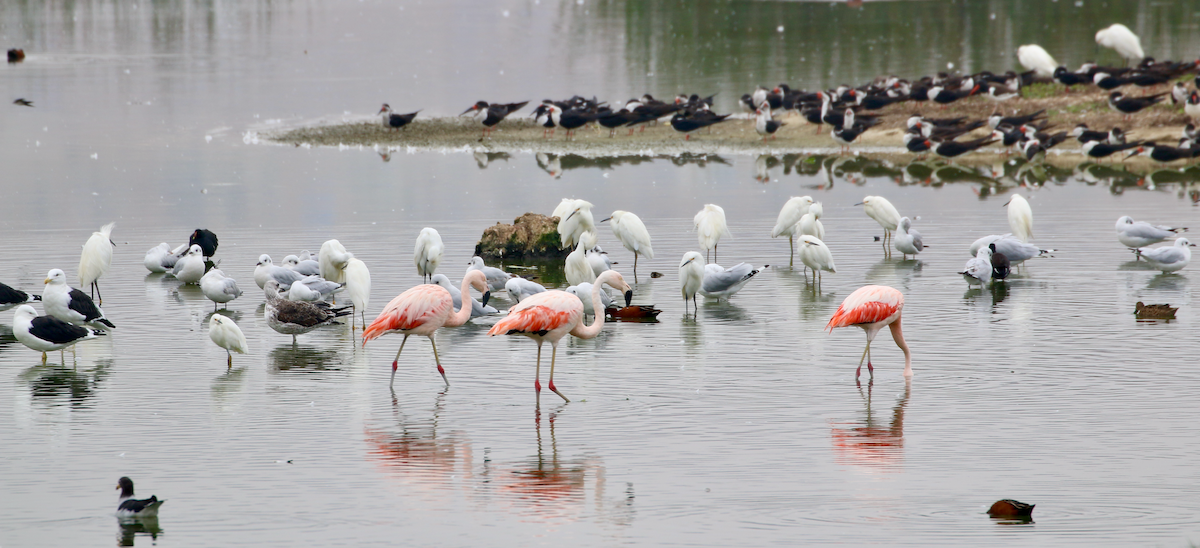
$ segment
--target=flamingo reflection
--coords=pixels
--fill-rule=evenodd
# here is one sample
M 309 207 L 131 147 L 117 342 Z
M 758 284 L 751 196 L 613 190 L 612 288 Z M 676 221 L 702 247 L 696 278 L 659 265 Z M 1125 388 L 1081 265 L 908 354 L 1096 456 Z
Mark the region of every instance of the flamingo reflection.
M 395 428 L 381 429 L 365 428 L 365 436 L 370 448 L 366 456 L 389 472 L 409 483 L 428 488 L 430 494 L 449 494 L 457 476 L 470 477 L 472 454 L 470 442 L 456 432 L 439 435 L 437 427 L 445 396 L 444 390 L 436 396 L 431 419 L 425 424 L 415 423 L 404 416 L 394 392 L 392 399 L 393 414 L 396 422 Z
M 871 404 L 873 381 L 868 382 L 867 390 L 864 395 L 860 382 L 857 387 L 866 405 L 866 416 L 864 421 L 844 422 L 833 422 L 831 434 L 837 462 L 844 464 L 850 464 L 883 469 L 896 467 L 903 462 L 903 432 L 904 412 L 910 398 L 911 380 L 906 378 L 904 391 L 893 409 L 890 423 L 886 426 L 881 425 L 874 419 Z

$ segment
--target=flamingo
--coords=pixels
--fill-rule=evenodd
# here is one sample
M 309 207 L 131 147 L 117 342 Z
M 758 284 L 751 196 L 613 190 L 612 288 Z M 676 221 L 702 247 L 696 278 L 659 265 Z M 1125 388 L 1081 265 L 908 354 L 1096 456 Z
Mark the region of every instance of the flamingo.
M 108 223 L 92 234 L 83 246 L 78 271 L 80 285 L 89 287 L 92 293 L 93 298 L 97 298 L 98 302 L 103 304 L 98 285 L 98 279 L 107 273 L 111 266 L 115 244 L 111 239 L 111 234 L 115 223 Z
M 593 307 L 597 312 L 592 325 L 583 325 L 584 308 L 580 299 L 573 294 L 558 290 L 548 291 L 531 295 L 509 309 L 508 315 L 493 326 L 488 332 L 489 336 L 519 334 L 534 339 L 539 346 L 535 372 L 535 389 L 540 397 L 540 360 L 542 345 L 545 341 L 551 342 L 553 348 L 549 382 L 548 387 L 566 401 L 571 401 L 557 389 L 553 382 L 553 375 L 558 342 L 569 333 L 581 339 L 592 339 L 600 333 L 604 323 L 604 314 L 598 313 L 604 309 L 600 295 L 601 285 L 607 285 L 624 293 L 627 307 L 632 299 L 632 289 L 616 271 L 609 270 L 601 274 L 593 284 L 591 295 Z
M 905 358 L 905 367 L 903 375 L 910 378 L 913 374 L 911 367 L 911 354 L 901 332 L 901 315 L 905 296 L 899 291 L 889 286 L 870 285 L 857 289 L 845 299 L 827 325 L 828 330 L 839 327 L 855 326 L 863 328 L 867 336 L 867 344 L 856 373 L 856 379 L 860 377 L 862 361 L 866 359 L 869 372 L 873 378 L 873 368 L 869 358 L 870 342 L 883 327 L 888 326 L 897 345 L 903 351 Z
M 1023 242 L 1027 243 L 1032 237 L 1033 213 L 1028 201 L 1023 197 L 1018 194 L 1014 194 L 1006 204 L 1008 219 L 1013 236 Z
M 706 204 L 703 209 L 694 216 L 694 224 L 697 231 L 700 245 L 707 252 L 711 249 L 714 261 L 716 258 L 716 247 L 723 236 L 733 237 L 729 231 L 724 211 L 722 207 L 712 204 Z
M 422 282 L 425 282 L 435 274 L 443 256 L 445 247 L 437 230 L 430 227 L 425 227 L 420 231 L 414 249 L 414 263 L 417 267 L 418 273 L 422 275 Z
M 878 223 L 885 229 L 885 234 L 883 240 L 883 247 L 886 255 L 890 255 L 890 251 L 888 247 L 888 243 L 890 239 L 891 232 L 897 230 L 899 222 L 901 217 L 897 210 L 887 199 L 880 196 L 865 196 L 863 201 L 855 205 L 862 205 L 866 214 Z
M 464 325 L 471 317 L 472 307 L 464 305 L 457 312 L 453 311 L 453 300 L 450 292 L 441 286 L 430 284 L 422 284 L 405 291 L 393 299 L 363 332 L 363 344 L 382 335 L 393 332 L 400 332 L 405 336 L 392 364 L 391 387 L 398 367 L 398 358 L 408 337 L 414 335 L 426 336 L 430 339 L 438 371 L 447 385 L 449 384 L 437 353 L 433 336 L 440 327 L 447 326 L 452 327 Z M 486 304 L 490 297 L 485 276 L 481 271 L 468 271 L 464 277 L 461 290 L 467 296 L 471 287 L 483 293 L 482 303 Z
M 612 221 L 611 228 L 614 234 L 627 250 L 635 254 L 634 266 L 635 284 L 637 280 L 636 267 L 639 254 L 651 259 L 655 258 L 651 244 L 651 238 L 643 222 L 637 215 L 627 211 L 615 210 L 610 217 L 602 220 L 600 222 Z

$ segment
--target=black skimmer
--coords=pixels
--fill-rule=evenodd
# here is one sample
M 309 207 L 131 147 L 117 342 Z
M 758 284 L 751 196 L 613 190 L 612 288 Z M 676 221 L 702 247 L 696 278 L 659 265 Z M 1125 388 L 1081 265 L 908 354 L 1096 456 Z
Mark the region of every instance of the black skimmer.
M 1113 76 L 1104 72 L 1099 72 L 1093 75 L 1093 79 L 1097 86 L 1105 90 L 1110 90 L 1122 86 L 1132 84 L 1142 87 L 1148 87 L 1165 83 L 1170 80 L 1165 74 L 1155 73 L 1131 73 L 1127 76 Z
M 1163 145 L 1157 145 L 1153 143 L 1148 143 L 1133 150 L 1130 154 L 1126 156 L 1126 159 L 1142 154 L 1148 156 L 1157 162 L 1166 163 L 1179 160 L 1189 160 L 1200 155 L 1200 149 L 1194 149 L 1184 146 L 1187 142 L 1186 138 L 1181 138 L 1180 147 L 1174 147 Z
M 947 127 L 956 128 L 966 122 L 967 117 L 947 118 L 926 118 L 919 114 L 913 114 L 906 120 L 906 126 L 910 129 L 920 123 L 925 123 L 937 127 Z M 982 127 L 982 123 L 971 129 Z
M 217 236 L 212 232 L 206 229 L 197 229 L 189 236 L 188 243 L 188 248 L 192 245 L 200 245 L 204 257 L 212 257 L 214 256 L 219 244 Z
M 1135 148 L 1142 146 L 1143 143 L 1138 142 L 1115 145 L 1097 141 L 1092 141 L 1082 144 L 1082 150 L 1088 156 L 1094 158 L 1104 158 L 1118 152 Z
M 617 111 L 608 111 L 597 116 L 596 121 L 603 127 L 610 129 L 610 137 L 615 136 L 615 129 L 619 127 L 628 124 L 638 116 L 626 109 L 625 107 Z
M 27 293 L 4 284 L 0 282 L 0 311 L 5 311 L 19 305 L 41 300 L 40 296 Z
M 848 151 L 851 144 L 860 135 L 873 125 L 872 123 L 856 122 L 855 118 L 855 114 L 852 109 L 846 108 L 843 114 L 843 124 L 840 128 L 835 126 L 831 131 L 831 137 L 842 147 L 843 151 Z
M 1105 142 L 1112 145 L 1126 144 L 1126 135 L 1120 127 L 1114 127 L 1109 132 L 1107 140 Z
M 1109 139 L 1110 133 L 1100 131 L 1090 130 L 1087 125 L 1080 123 L 1072 131 L 1072 135 L 1081 143 L 1085 143 L 1091 141 L 1106 141 Z
M 753 98 L 751 94 L 745 94 L 739 99 L 739 104 L 745 112 L 752 113 L 756 112 L 757 108 L 754 102 Z
M 1015 127 L 1027 124 L 1044 116 L 1046 111 L 1043 109 L 1028 115 L 1004 117 L 998 112 L 994 112 L 988 119 L 988 123 L 994 130 L 1000 123 L 1007 123 Z
M 132 517 L 145 518 L 157 517 L 158 510 L 165 501 L 157 499 L 153 494 L 149 499 L 135 500 L 133 481 L 127 477 L 121 477 L 118 482 L 117 489 L 121 490 L 117 512 L 117 517 L 128 518 Z
M 928 93 L 929 98 L 942 105 L 947 105 L 974 94 L 979 90 L 979 85 L 973 85 L 969 88 L 964 88 L 956 90 L 950 90 L 940 86 L 935 86 L 929 89 Z
M 280 334 L 292 335 L 294 344 L 296 335 L 306 333 L 324 325 L 337 324 L 335 318 L 352 314 L 351 305 L 336 308 L 322 301 L 315 302 L 293 301 L 287 300 L 279 295 L 280 283 L 274 279 L 268 279 L 264 285 L 266 300 L 266 317 L 268 326 Z
M 952 140 L 983 126 L 984 122 L 980 121 L 971 123 L 960 127 L 948 126 L 938 126 L 923 120 L 915 123 L 909 129 L 917 132 L 926 138 L 932 138 L 938 140 Z
M 1070 134 L 1065 131 L 1053 134 L 1047 133 L 1032 125 L 1024 125 L 1018 128 L 1026 140 L 1036 140 L 1040 142 L 1043 149 L 1049 149 L 1065 141 L 1070 138 Z
M 769 91 L 766 87 L 759 86 L 752 95 L 752 100 L 756 109 L 766 102 L 772 110 L 779 110 L 782 106 L 782 97 L 778 92 L 778 88 Z
M 928 145 L 935 154 L 947 158 L 953 158 L 995 142 L 993 135 L 989 135 L 979 139 L 968 141 L 931 141 Z
M 518 103 L 506 104 L 490 104 L 485 101 L 479 101 L 474 105 L 465 110 L 461 115 L 472 113 L 475 120 L 480 122 L 484 127 L 481 139 L 487 136 L 494 128 L 501 121 L 510 114 L 524 107 L 528 101 Z
M 1114 110 L 1123 113 L 1127 117 L 1164 100 L 1163 97 L 1171 92 L 1165 92 L 1157 94 L 1140 97 L 1127 97 L 1119 91 L 1115 91 L 1110 94 L 1108 100 L 1108 105 Z
M 908 96 L 903 94 L 897 93 L 890 90 L 875 94 L 870 94 L 855 90 L 851 90 L 855 103 L 867 110 L 874 110 L 881 109 L 889 105 L 903 102 L 909 100 Z
M 1066 86 L 1066 92 L 1070 92 L 1071 86 L 1076 85 L 1088 85 L 1093 83 L 1092 77 L 1087 73 L 1071 72 L 1066 67 L 1060 66 L 1054 70 L 1054 79 Z
M 1041 142 L 1036 139 L 1030 139 L 1025 141 L 1020 145 L 1022 153 L 1029 162 L 1040 162 L 1044 159 L 1046 152 L 1046 147 L 1043 147 Z
M 690 140 L 690 132 L 725 121 L 732 114 L 718 115 L 709 111 L 699 111 L 690 115 L 684 112 L 677 113 L 671 118 L 670 123 L 673 128 L 677 131 L 685 134 L 685 140 Z
M 15 100 L 12 103 L 19 106 L 34 107 L 34 105 L 32 101 L 23 98 L 19 98 Z
M 756 111 L 756 119 L 755 128 L 757 133 L 763 136 L 764 143 L 769 135 L 773 140 L 778 129 L 786 124 L 772 119 L 771 112 L 769 106 L 760 106 Z
M 1188 140 L 1193 145 L 1200 140 L 1200 130 L 1198 130 L 1194 124 L 1188 123 L 1183 129 L 1181 133 L 1181 138 Z
M 104 330 L 112 329 L 116 326 L 106 318 L 102 310 L 97 307 L 91 298 L 80 290 L 67 285 L 65 274 L 61 269 L 53 269 L 48 272 L 42 297 L 43 307 L 48 314 L 59 319 L 78 326 Z
M 1019 146 L 1020 142 L 1024 136 L 1019 129 L 1008 124 L 999 124 L 993 131 L 993 137 L 999 139 L 999 143 L 1004 147 L 1008 147 Z
M 596 119 L 596 115 L 590 112 L 574 109 L 564 111 L 556 105 L 550 105 L 548 109 L 550 117 L 556 125 L 564 128 L 565 132 L 564 139 L 568 139 L 573 135 L 575 130 Z
M 1176 82 L 1172 89 L 1171 96 L 1172 104 L 1179 104 L 1186 103 L 1189 95 L 1186 85 L 1181 82 Z
M 385 102 L 377 114 L 381 115 L 383 126 L 390 129 L 398 129 L 403 127 L 412 122 L 420 110 L 407 114 L 397 114 L 393 113 L 391 107 Z
M 14 314 L 12 330 L 15 338 L 30 349 L 42 352 L 44 362 L 46 358 L 46 352 L 57 350 L 62 350 L 84 340 L 91 339 L 104 335 L 103 331 L 77 326 L 52 316 L 38 316 L 36 310 L 30 305 L 24 304 L 19 306 Z
M 1194 91 L 1187 96 L 1184 106 L 1184 111 L 1188 116 L 1193 117 L 1200 116 L 1200 92 Z
M 903 141 L 908 151 L 915 153 L 923 153 L 930 150 L 930 141 L 925 137 L 918 133 L 910 132 L 905 133 L 903 136 Z
M 989 86 L 986 97 L 994 101 L 999 102 L 1006 101 L 1020 96 L 1019 91 L 1014 89 L 1000 86 Z
M 543 127 L 543 138 L 553 135 L 557 127 L 550 115 L 549 107 L 554 105 L 550 100 L 546 100 L 534 110 L 531 116 L 535 118 L 536 125 Z

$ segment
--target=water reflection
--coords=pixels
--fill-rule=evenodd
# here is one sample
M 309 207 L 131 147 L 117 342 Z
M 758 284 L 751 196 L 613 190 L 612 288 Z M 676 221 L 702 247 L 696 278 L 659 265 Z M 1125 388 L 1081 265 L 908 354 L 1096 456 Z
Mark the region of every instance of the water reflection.
M 1151 290 L 1157 290 L 1182 291 L 1188 286 L 1188 277 L 1175 273 L 1161 273 L 1149 279 L 1151 280 L 1147 283 L 1146 289 Z
M 73 409 L 85 409 L 89 407 L 88 400 L 97 394 L 104 380 L 109 376 L 112 360 L 102 359 L 93 367 L 88 368 L 68 367 L 44 364 L 28 368 L 18 376 L 28 384 L 33 399 L 54 406 L 66 403 Z
M 268 357 L 271 372 L 281 372 L 292 371 L 305 372 L 340 371 L 341 360 L 337 351 L 305 344 L 288 344 L 278 346 L 270 351 Z
M 865 393 L 860 382 L 856 383 L 858 391 L 865 405 L 865 418 L 850 422 L 836 422 L 831 425 L 831 438 L 837 459 L 840 463 L 888 470 L 899 467 L 903 460 L 903 437 L 904 413 L 911 394 L 911 379 L 906 377 L 904 391 L 892 409 L 891 419 L 886 426 L 881 424 L 875 419 L 872 406 L 873 379 L 869 381 Z
M 144 518 L 127 518 L 118 520 L 119 529 L 117 537 L 117 546 L 135 546 L 135 541 L 138 536 L 145 537 L 149 537 L 152 545 L 156 544 L 157 539 L 163 532 L 159 524 L 157 517 L 148 517 Z

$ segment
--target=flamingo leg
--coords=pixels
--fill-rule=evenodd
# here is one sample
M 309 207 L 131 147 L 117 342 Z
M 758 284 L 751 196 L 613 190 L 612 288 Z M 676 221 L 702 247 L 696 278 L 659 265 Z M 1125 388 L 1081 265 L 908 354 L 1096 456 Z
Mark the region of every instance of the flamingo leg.
M 540 359 L 542 348 L 543 341 L 538 340 L 538 348 L 537 359 L 535 369 L 535 392 L 540 396 L 541 387 L 540 382 Z
M 404 338 L 400 347 L 393 362 L 392 367 L 392 372 L 391 379 L 389 383 L 389 387 L 393 386 L 394 382 L 394 378 L 398 367 L 398 359 L 408 338 L 411 335 L 405 334 Z
M 433 351 L 435 356 L 435 363 L 437 364 L 437 368 L 447 386 L 449 385 L 448 380 L 446 377 L 443 366 L 440 363 L 440 359 L 438 355 L 435 342 L 433 336 L 430 336 L 429 338 L 433 347 Z
M 548 386 L 551 390 L 563 398 L 565 402 L 571 401 L 556 388 L 553 382 L 553 376 L 557 346 L 557 342 L 552 343 L 552 359 L 550 371 L 550 376 Z
M 866 348 L 865 348 L 861 358 L 860 359 L 860 363 L 856 372 L 856 381 L 860 377 L 861 369 L 863 362 L 866 358 L 869 350 L 869 340 Z

